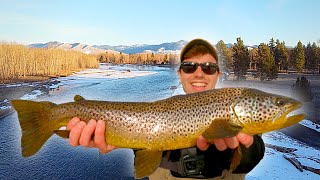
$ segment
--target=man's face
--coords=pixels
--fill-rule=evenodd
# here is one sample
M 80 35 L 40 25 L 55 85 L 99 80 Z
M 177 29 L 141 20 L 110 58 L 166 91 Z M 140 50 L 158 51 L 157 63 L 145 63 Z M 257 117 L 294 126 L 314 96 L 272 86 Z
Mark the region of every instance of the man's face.
M 203 72 L 200 66 L 198 66 L 196 71 L 192 73 L 186 73 L 181 69 L 178 70 L 178 74 L 184 90 L 186 94 L 204 91 L 206 90 L 210 90 L 215 88 L 217 81 L 221 73 L 217 72 L 211 75 L 209 75 Z M 183 62 L 187 62 L 202 63 L 208 62 L 217 63 L 217 62 L 213 56 L 209 54 L 203 54 L 205 55 L 200 55 L 189 58 L 184 60 Z

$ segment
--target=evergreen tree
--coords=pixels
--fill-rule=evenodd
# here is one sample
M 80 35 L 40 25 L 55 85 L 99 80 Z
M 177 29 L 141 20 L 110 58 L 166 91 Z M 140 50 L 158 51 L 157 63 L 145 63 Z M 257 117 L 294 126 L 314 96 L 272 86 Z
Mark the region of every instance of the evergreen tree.
M 312 61 L 313 61 L 315 57 L 313 57 L 312 47 L 311 46 L 310 42 L 306 45 L 308 46 L 304 48 L 305 56 L 305 67 L 307 70 L 311 70 L 313 69 L 312 65 Z
M 293 96 L 298 98 L 300 100 L 305 102 L 308 101 L 312 101 L 314 97 L 314 96 L 310 83 L 305 76 L 300 76 L 302 77 L 297 77 L 297 79 L 295 83 L 293 83 L 292 88 L 291 86 Z
M 297 45 L 294 49 L 293 56 L 294 54 L 293 61 L 293 65 L 295 69 L 299 72 L 302 72 L 304 67 L 305 62 L 305 58 L 304 49 L 302 44 L 300 40 L 297 44 Z
M 218 53 L 219 59 L 219 66 L 221 67 L 222 71 L 227 71 L 227 72 L 232 70 L 233 68 L 233 63 L 232 52 L 228 47 L 227 49 L 226 45 L 223 40 L 221 40 L 217 43 L 216 48 Z
M 315 64 L 315 70 L 319 70 L 318 71 L 320 75 L 320 43 L 318 46 L 314 43 L 313 47 L 314 45 L 315 47 L 315 53 L 316 51 L 315 55 L 316 57 L 316 61 L 314 62 Z
M 316 43 L 314 41 L 313 44 L 311 46 L 311 51 L 310 66 L 312 68 L 309 68 L 313 71 L 317 71 L 319 70 L 320 56 L 320 47 L 317 47 Z
M 254 48 L 249 51 L 250 63 L 250 69 L 255 70 L 257 70 L 257 66 L 259 58 L 258 49 L 259 48 Z
M 288 69 L 289 54 L 288 50 L 285 45 L 285 42 L 281 42 L 281 43 L 277 40 L 275 49 L 274 54 L 275 65 L 277 65 L 278 69 L 278 71 L 285 70 L 287 71 Z
M 275 42 L 273 38 L 271 38 L 269 42 L 269 46 L 271 54 L 274 55 L 275 50 L 276 46 Z
M 240 37 L 238 38 L 237 39 L 237 43 L 235 43 L 232 49 L 233 51 L 233 61 L 234 59 L 233 67 L 236 80 L 244 80 L 246 79 L 245 75 L 247 74 L 247 71 L 249 68 L 250 63 L 248 49 L 244 46 L 243 42 Z
M 276 79 L 277 77 L 277 67 L 275 64 L 274 58 L 269 47 L 266 44 L 262 43 L 261 43 L 258 48 L 258 56 L 259 54 L 258 63 L 257 76 L 261 78 L 260 79 L 261 81 L 268 80 Z

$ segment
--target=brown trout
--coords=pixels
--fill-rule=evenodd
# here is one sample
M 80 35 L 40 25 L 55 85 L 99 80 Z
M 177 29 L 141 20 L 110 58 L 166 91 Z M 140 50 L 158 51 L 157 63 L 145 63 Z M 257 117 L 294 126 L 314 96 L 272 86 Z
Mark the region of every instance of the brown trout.
M 125 148 L 131 148 L 137 150 L 135 154 L 135 178 L 141 178 L 147 176 L 153 173 L 159 165 L 161 160 L 163 151 L 192 147 L 196 146 L 196 140 L 198 136 L 203 135 L 206 139 L 223 138 L 234 136 L 241 131 L 248 134 L 253 135 L 260 134 L 290 126 L 304 119 L 304 115 L 300 114 L 286 117 L 288 114 L 301 106 L 301 103 L 293 99 L 278 95 L 267 93 L 259 90 L 246 88 L 224 88 L 191 94 L 174 96 L 166 99 L 153 102 L 117 102 L 86 100 L 82 97 L 78 95 L 75 96 L 75 102 L 71 102 L 57 105 L 51 102 L 39 102 L 24 100 L 12 100 L 11 103 L 17 112 L 22 130 L 22 136 L 21 143 L 23 156 L 27 157 L 35 154 L 54 133 L 64 136 L 59 128 L 66 125 L 71 118 L 78 117 L 87 122 L 91 119 L 104 120 L 106 124 L 106 132 L 105 134 L 107 143 L 114 146 Z M 236 151 L 240 158 L 233 158 L 231 164 L 230 171 L 234 170 L 241 160 L 241 151 Z

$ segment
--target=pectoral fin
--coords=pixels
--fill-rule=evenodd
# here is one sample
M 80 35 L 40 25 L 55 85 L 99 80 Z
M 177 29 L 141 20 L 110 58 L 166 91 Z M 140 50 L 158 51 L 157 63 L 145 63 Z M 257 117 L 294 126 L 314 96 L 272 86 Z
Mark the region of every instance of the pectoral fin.
M 231 137 L 235 136 L 241 131 L 242 127 L 237 125 L 232 124 L 228 122 L 224 119 L 214 119 L 209 128 L 205 130 L 202 134 L 204 138 L 209 139 L 222 138 Z
M 140 150 L 135 153 L 135 164 L 134 162 L 135 170 L 135 178 L 139 179 L 150 175 L 159 167 L 161 161 L 162 155 L 162 151 L 144 150 Z

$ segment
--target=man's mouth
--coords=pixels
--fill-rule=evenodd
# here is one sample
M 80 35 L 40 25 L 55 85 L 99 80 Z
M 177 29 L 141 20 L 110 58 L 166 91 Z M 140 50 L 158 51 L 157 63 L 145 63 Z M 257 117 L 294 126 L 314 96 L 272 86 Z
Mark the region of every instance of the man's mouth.
M 206 83 L 198 82 L 193 82 L 195 83 L 191 83 L 191 85 L 193 89 L 193 91 L 198 92 L 204 91 L 206 88 L 207 84 Z
M 208 84 L 205 83 L 197 82 L 195 83 L 191 83 L 192 86 L 197 87 L 204 87 Z

